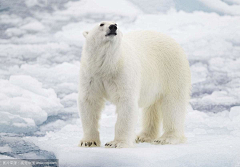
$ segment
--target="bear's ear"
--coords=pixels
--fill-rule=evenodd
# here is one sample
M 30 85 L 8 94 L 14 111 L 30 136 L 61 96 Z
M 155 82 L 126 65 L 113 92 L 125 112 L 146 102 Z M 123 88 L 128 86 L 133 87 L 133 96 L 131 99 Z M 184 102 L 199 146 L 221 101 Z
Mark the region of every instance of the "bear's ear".
M 84 31 L 83 34 L 84 37 L 86 38 L 89 32 L 88 31 Z

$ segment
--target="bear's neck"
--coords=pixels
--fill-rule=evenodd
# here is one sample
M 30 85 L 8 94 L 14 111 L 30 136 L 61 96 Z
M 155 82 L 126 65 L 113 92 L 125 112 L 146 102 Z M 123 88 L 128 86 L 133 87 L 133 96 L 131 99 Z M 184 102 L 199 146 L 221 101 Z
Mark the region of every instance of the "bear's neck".
M 81 64 L 85 64 L 84 65 L 88 70 L 89 72 L 94 73 L 114 73 L 119 67 L 121 59 L 121 45 L 117 45 L 111 42 L 107 42 L 104 44 L 100 46 L 102 47 L 91 45 L 84 45 L 88 47 L 84 47 L 83 50 L 83 56 L 81 60 Z

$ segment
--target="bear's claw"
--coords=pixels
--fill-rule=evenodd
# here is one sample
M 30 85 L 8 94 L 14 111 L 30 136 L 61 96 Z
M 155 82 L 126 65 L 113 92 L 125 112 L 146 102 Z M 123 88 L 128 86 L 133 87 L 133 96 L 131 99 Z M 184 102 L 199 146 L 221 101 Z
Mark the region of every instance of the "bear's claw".
M 105 144 L 106 149 L 107 148 L 126 148 L 130 147 L 128 144 L 122 141 L 112 141 Z
M 88 141 L 90 142 L 85 141 L 81 141 L 78 146 L 81 147 L 96 147 L 100 146 L 100 144 L 96 144 L 98 143 L 94 141 Z

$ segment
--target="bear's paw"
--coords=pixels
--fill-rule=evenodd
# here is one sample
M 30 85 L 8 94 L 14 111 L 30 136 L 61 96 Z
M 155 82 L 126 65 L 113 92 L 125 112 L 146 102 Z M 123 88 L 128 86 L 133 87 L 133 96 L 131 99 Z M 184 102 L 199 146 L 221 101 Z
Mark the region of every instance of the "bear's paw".
M 175 144 L 184 143 L 186 139 L 185 138 L 185 137 L 168 136 L 163 136 L 159 138 L 154 140 L 153 143 L 154 144 L 159 144 L 163 145 L 168 144 L 173 144 L 173 145 Z
M 141 134 L 137 136 L 135 140 L 137 144 L 138 143 L 141 143 L 146 142 L 151 143 L 154 139 L 149 136 L 145 134 Z

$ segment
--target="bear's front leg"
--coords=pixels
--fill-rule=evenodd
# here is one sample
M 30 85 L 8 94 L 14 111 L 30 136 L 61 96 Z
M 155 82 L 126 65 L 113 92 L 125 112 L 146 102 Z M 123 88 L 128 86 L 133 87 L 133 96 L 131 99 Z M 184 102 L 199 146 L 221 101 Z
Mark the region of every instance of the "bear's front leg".
M 99 125 L 98 124 L 102 108 L 103 108 L 104 104 L 104 100 L 100 99 L 79 98 L 79 110 L 84 134 L 83 137 L 78 146 L 81 147 L 99 147 L 101 144 L 99 136 L 99 132 L 98 129 Z
M 131 100 L 125 100 L 121 101 L 121 100 L 117 103 L 116 108 L 117 106 L 117 121 L 115 127 L 115 136 L 114 140 L 105 144 L 105 147 L 110 148 L 123 148 L 132 147 L 134 142 L 135 135 L 134 132 L 135 126 L 137 122 L 137 117 L 138 105 L 136 99 L 135 101 Z

